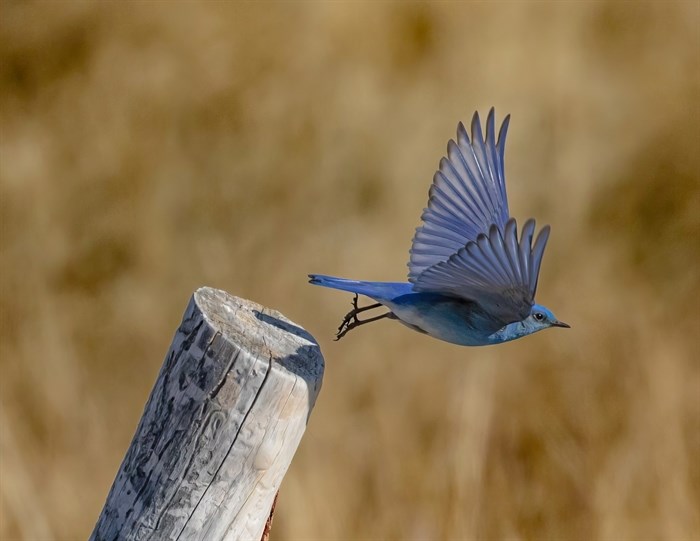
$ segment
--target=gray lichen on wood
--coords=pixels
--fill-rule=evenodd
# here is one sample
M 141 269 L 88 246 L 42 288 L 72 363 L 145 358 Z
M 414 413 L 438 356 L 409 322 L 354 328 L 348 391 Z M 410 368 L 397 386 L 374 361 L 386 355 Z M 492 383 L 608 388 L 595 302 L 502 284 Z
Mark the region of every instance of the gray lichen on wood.
M 105 506 L 91 537 L 95 541 L 123 539 L 240 540 L 259 540 L 273 500 L 300 440 L 322 383 L 324 363 L 319 347 L 311 335 L 278 313 L 212 288 L 201 288 L 192 297 L 147 403 L 136 433 L 111 489 Z

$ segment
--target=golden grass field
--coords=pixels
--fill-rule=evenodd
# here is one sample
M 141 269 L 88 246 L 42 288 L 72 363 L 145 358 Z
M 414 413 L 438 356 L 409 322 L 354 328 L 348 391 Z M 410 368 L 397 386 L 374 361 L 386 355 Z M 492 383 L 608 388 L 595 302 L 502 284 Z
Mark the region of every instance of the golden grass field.
M 97 518 L 188 299 L 197 287 L 208 284 L 277 309 L 316 335 L 326 358 L 325 382 L 301 446 L 282 487 L 273 526 L 274 540 L 508 540 L 692 541 L 700 538 L 700 3 L 691 2 L 305 3 L 23 2 L 4 0 L 0 5 L 0 217 L 0 540 L 86 540 Z M 548 331 L 499 347 L 461 348 L 427 338 L 390 321 L 377 322 L 333 343 L 334 330 L 349 307 L 350 295 L 307 286 L 306 273 L 316 272 L 363 279 L 402 280 L 407 253 L 435 169 L 459 120 L 468 121 L 476 108 L 484 115 L 493 104 L 499 119 L 512 112 L 506 163 L 511 213 L 521 221 L 530 216 L 553 226 L 537 297 L 574 328 Z

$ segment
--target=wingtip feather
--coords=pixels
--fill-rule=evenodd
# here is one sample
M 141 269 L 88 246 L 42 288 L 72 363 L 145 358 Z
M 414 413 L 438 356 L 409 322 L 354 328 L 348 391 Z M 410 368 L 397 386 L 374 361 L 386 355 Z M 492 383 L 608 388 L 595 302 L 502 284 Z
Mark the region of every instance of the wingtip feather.
M 495 146 L 495 107 L 491 107 L 488 114 L 486 124 L 486 139 L 489 144 Z
M 475 112 L 472 118 L 471 129 L 471 136 L 472 142 L 483 143 L 484 141 L 482 132 L 481 127 L 481 123 L 478 111 Z
M 497 143 L 497 147 L 499 147 L 501 155 L 502 159 L 505 148 L 505 144 L 506 138 L 511 116 L 510 114 L 507 114 L 504 119 L 499 130 L 498 138 Z

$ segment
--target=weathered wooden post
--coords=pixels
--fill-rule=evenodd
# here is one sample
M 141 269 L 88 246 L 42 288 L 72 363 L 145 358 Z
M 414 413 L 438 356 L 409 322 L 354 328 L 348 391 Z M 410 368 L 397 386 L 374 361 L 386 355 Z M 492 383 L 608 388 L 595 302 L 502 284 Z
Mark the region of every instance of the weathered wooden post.
M 276 494 L 302 436 L 322 382 L 324 361 L 319 348 L 312 336 L 277 312 L 212 288 L 201 288 L 193 295 L 147 403 L 135 435 L 110 491 L 105 505 L 90 539 L 95 541 L 132 540 L 260 540 Z

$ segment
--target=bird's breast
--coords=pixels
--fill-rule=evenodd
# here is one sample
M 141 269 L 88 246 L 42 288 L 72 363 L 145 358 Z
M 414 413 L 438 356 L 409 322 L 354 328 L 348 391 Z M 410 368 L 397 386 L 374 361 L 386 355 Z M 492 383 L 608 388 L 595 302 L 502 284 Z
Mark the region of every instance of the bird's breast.
M 485 345 L 493 343 L 490 337 L 496 329 L 488 318 L 483 317 L 480 309 L 476 303 L 433 294 L 418 293 L 400 297 L 386 304 L 401 322 L 413 329 L 427 334 L 435 338 L 455 344 L 473 346 Z

